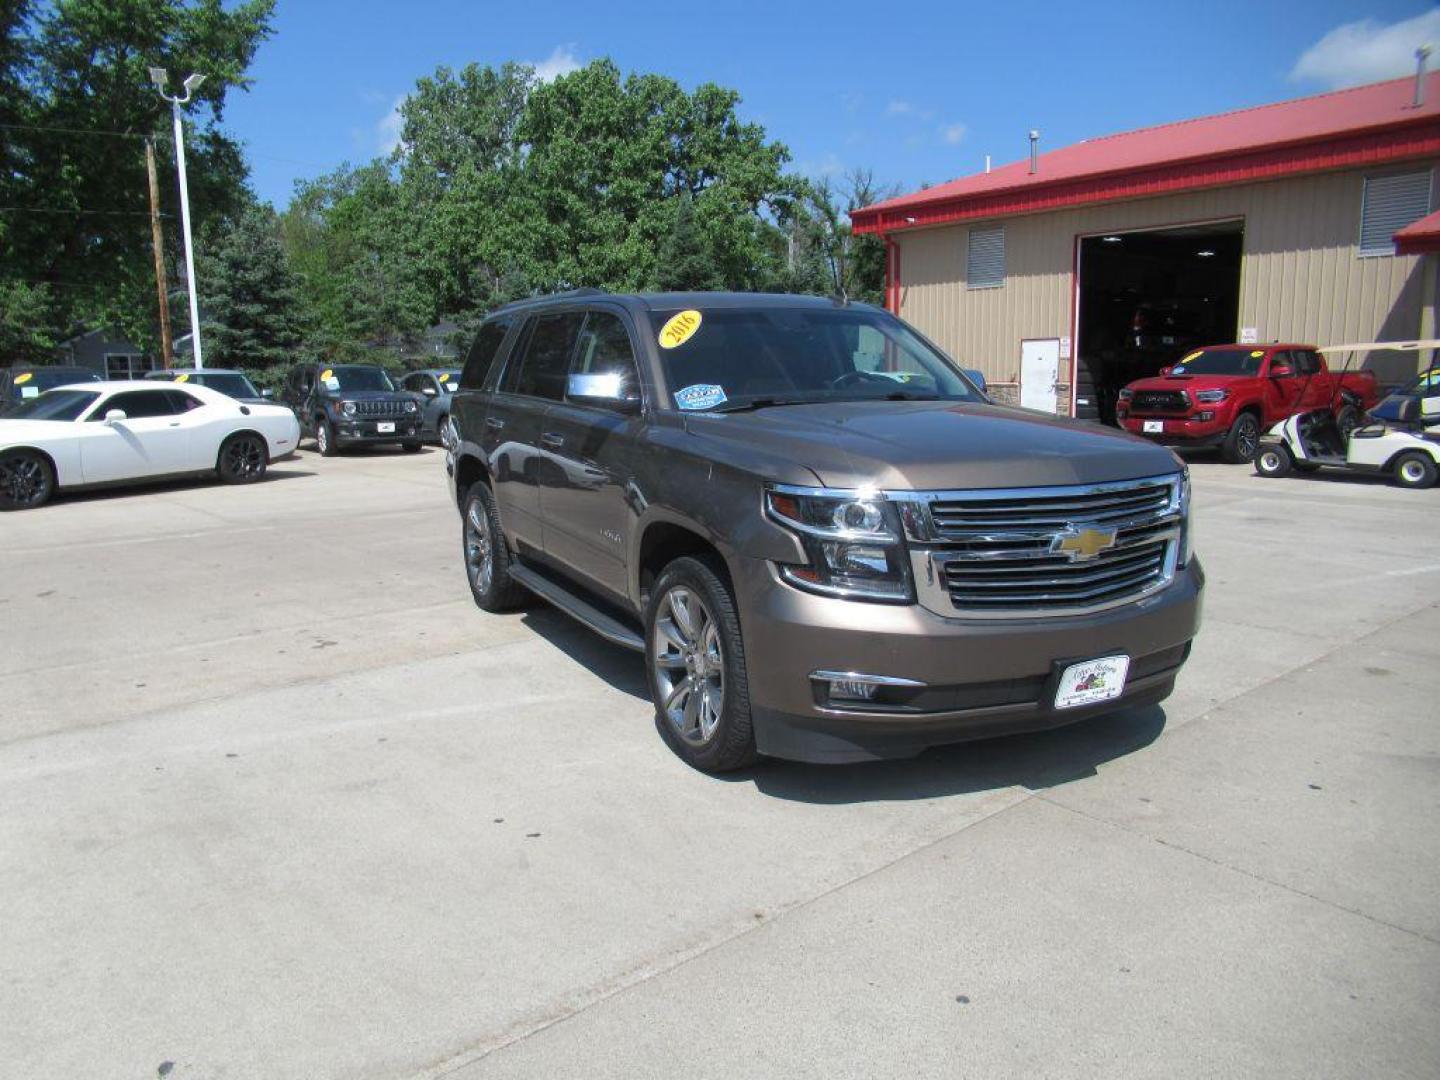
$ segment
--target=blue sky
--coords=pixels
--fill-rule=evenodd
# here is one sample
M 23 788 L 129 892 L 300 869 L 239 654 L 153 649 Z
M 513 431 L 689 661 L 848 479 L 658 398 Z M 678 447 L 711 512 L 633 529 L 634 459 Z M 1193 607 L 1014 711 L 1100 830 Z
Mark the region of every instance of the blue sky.
M 274 34 L 257 56 L 252 90 L 232 96 L 225 125 L 247 145 L 257 194 L 282 208 L 298 179 L 320 175 L 345 161 L 366 162 L 394 143 L 393 106 L 420 77 L 442 64 L 532 62 L 550 74 L 607 55 L 623 69 L 664 73 L 689 88 L 710 80 L 740 91 L 743 114 L 791 149 L 794 168 L 813 176 L 863 166 L 906 191 L 980 170 L 987 152 L 999 163 L 1025 156 L 1028 129 L 1039 128 L 1044 149 L 1115 131 L 1293 97 L 1412 70 L 1415 43 L 1432 39 L 1440 62 L 1440 7 L 1414 2 L 1341 3 L 1331 0 L 1054 3 L 768 3 L 762 4 L 496 3 L 461 0 L 280 0 Z

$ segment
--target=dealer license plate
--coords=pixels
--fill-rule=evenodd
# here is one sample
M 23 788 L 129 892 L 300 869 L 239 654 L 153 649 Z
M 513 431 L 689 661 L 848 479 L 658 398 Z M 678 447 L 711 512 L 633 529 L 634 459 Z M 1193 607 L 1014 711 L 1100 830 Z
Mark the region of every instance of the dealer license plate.
M 1144 433 L 1163 433 L 1164 429 L 1164 421 L 1158 420 L 1146 420 L 1142 422 L 1142 429 Z
M 1055 700 L 1055 709 L 1063 709 L 1103 702 L 1120 696 L 1125 686 L 1130 660 L 1128 656 L 1121 655 L 1092 660 L 1069 666 L 1061 674 Z
M 377 422 L 376 427 L 376 432 L 382 434 L 395 432 L 395 422 Z

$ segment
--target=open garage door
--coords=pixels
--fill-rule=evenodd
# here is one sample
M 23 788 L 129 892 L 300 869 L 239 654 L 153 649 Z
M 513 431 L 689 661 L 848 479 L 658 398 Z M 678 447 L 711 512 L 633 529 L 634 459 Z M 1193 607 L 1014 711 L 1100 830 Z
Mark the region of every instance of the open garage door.
M 1243 222 L 1238 220 L 1216 224 L 1108 234 L 1082 238 L 1079 265 L 1079 321 L 1077 329 L 1076 416 L 1114 424 L 1117 392 L 1130 381 L 1153 374 L 1197 346 L 1235 341 L 1237 335 Z

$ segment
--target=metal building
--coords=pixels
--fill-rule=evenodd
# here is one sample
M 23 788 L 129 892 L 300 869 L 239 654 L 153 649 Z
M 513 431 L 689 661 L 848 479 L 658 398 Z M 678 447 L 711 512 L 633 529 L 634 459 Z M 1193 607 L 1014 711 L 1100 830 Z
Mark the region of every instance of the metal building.
M 1397 248 L 1395 233 L 1423 226 L 1435 203 L 1433 171 L 1440 158 L 1440 72 L 1094 139 L 1042 154 L 1023 160 L 854 212 L 855 231 L 883 236 L 887 243 L 887 304 L 967 366 L 983 369 L 999 397 L 1082 417 L 1110 419 L 1117 389 L 1204 343 L 1281 340 L 1314 343 L 1435 337 L 1436 246 L 1416 239 Z M 1378 355 L 1374 362 L 1384 383 L 1413 375 L 1414 359 Z

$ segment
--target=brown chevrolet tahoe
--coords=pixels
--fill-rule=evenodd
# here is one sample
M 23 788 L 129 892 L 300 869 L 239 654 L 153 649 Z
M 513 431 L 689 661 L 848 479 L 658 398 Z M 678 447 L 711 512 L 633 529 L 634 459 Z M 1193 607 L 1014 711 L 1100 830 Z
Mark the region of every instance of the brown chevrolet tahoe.
M 615 295 L 583 290 L 506 306 L 486 319 L 468 356 L 451 412 L 455 435 L 448 457 L 470 587 L 480 608 L 499 612 L 536 594 L 621 646 L 642 652 L 661 735 L 691 765 L 713 771 L 735 769 L 763 754 L 823 763 L 906 755 L 935 744 L 1049 728 L 1120 708 L 1157 703 L 1169 695 L 1197 630 L 1204 574 L 1191 549 L 1189 476 L 1171 451 L 1120 432 L 994 404 L 937 348 L 888 312 L 860 304 L 791 296 L 712 294 Z

